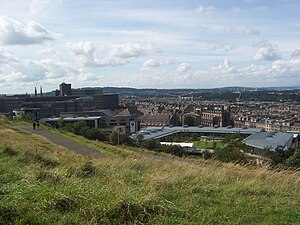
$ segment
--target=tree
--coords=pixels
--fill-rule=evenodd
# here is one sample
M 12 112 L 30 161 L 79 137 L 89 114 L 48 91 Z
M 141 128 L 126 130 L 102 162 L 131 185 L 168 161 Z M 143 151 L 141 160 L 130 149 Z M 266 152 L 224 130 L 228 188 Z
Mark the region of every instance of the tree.
M 155 149 L 160 147 L 162 145 L 156 140 L 150 139 L 152 140 L 148 140 L 143 143 L 143 145 L 146 149 L 151 150 L 155 150 Z
M 79 122 L 75 122 L 73 125 L 73 127 L 74 131 L 73 129 L 74 134 L 79 135 L 80 135 L 84 136 L 85 134 L 89 129 L 89 128 L 84 121 L 77 121 Z
M 65 124 L 64 125 L 64 121 L 62 117 L 60 117 L 57 123 L 59 128 L 63 128 Z
M 184 124 L 190 126 L 195 126 L 195 120 L 192 116 L 188 115 L 189 116 L 185 116 L 184 119 Z
M 117 132 L 113 132 L 110 136 L 110 140 L 113 145 L 121 144 L 133 146 L 135 144 L 132 138 L 127 134 L 121 134 Z
M 138 134 L 136 138 L 136 141 L 138 146 L 142 146 L 144 140 L 144 136 L 142 134 Z
M 300 168 L 300 148 L 297 148 L 293 154 L 294 155 L 292 155 L 286 160 L 285 165 L 289 167 Z
M 107 135 L 103 132 L 101 130 L 94 128 L 90 128 L 92 129 L 88 129 L 84 134 L 84 138 L 85 137 L 91 140 L 95 140 L 106 141 L 107 139 Z
M 244 144 L 239 141 L 235 140 L 233 140 L 223 149 L 219 149 L 215 150 L 215 153 L 213 157 L 214 158 L 220 161 L 227 162 L 243 162 L 245 159 L 244 151 L 243 150 L 245 146 L 244 145 Z

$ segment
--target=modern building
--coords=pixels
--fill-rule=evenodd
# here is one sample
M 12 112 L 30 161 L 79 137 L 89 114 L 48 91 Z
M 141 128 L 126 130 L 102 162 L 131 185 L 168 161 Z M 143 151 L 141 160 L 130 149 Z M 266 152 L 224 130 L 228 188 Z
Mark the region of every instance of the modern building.
M 106 109 L 115 110 L 120 108 L 119 103 L 119 94 L 104 94 L 102 88 L 90 88 L 72 89 L 70 84 L 63 83 L 59 85 L 59 90 L 54 91 L 55 96 L 43 96 L 42 91 L 40 95 L 35 94 L 32 98 L 28 95 L 20 97 L 18 96 L 8 97 L 4 96 L 0 97 L 0 113 L 13 113 L 14 110 L 18 115 L 27 114 L 31 111 L 34 111 L 37 118 L 58 117 L 61 113 L 68 112 L 81 112 L 86 111 L 101 110 Z
M 163 141 L 168 141 L 172 140 L 172 136 L 184 135 L 188 134 L 190 135 L 195 134 L 199 136 L 208 136 L 217 138 L 220 137 L 224 137 L 229 134 L 239 133 L 242 137 L 246 138 L 243 141 L 246 145 L 256 150 L 269 149 L 274 151 L 280 149 L 287 150 L 298 147 L 299 143 L 299 135 L 291 133 L 273 132 L 264 132 L 263 129 L 255 128 L 240 128 L 226 127 L 228 128 L 220 127 L 169 127 L 149 127 L 142 130 L 137 134 L 136 134 L 131 137 L 135 138 L 139 135 L 142 135 L 144 140 L 149 140 L 153 139 Z
M 139 131 L 138 135 L 139 134 L 143 135 L 145 141 L 146 140 L 157 139 L 162 140 L 163 138 L 177 134 L 197 134 L 200 138 L 201 136 L 220 137 L 224 137 L 229 134 L 239 133 L 242 137 L 247 137 L 255 133 L 263 132 L 262 131 L 262 129 L 252 128 L 247 129 L 230 127 L 215 127 L 189 126 L 191 127 L 185 126 L 172 126 L 168 127 L 168 126 L 164 127 L 158 126 L 148 127 Z
M 65 124 L 79 122 L 79 121 L 83 121 L 91 128 L 104 128 L 105 126 L 105 118 L 104 118 L 100 116 L 95 116 L 79 117 L 73 116 L 75 117 L 66 117 L 62 118 L 58 117 L 48 118 L 43 118 L 39 120 L 50 124 L 53 126 L 57 126 L 59 121 L 59 120 L 63 120 L 63 121 Z
M 296 137 L 295 139 L 293 133 L 271 132 L 261 132 L 259 133 L 255 133 L 243 140 L 243 144 L 244 143 L 248 146 L 252 147 L 254 149 L 261 149 L 259 150 L 265 149 L 269 149 L 274 151 L 279 149 L 282 150 L 288 150 L 291 148 L 298 147 L 298 142 Z

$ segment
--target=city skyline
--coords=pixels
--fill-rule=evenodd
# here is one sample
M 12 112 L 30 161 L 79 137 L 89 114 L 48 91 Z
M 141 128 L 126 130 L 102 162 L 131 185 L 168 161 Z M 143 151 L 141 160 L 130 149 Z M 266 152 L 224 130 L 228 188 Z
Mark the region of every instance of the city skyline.
M 18 93 L 33 92 L 33 88 L 43 86 L 45 92 L 57 89 L 57 84 L 62 82 L 71 83 L 75 88 L 82 87 L 110 86 L 144 88 L 209 88 L 229 86 L 265 87 L 274 86 L 300 86 L 300 68 L 300 3 L 294 0 L 268 1 L 243 0 L 239 1 L 148 1 L 74 1 L 54 0 L 10 1 L 0 0 L 1 5 L 0 14 L 0 83 L 1 93 Z

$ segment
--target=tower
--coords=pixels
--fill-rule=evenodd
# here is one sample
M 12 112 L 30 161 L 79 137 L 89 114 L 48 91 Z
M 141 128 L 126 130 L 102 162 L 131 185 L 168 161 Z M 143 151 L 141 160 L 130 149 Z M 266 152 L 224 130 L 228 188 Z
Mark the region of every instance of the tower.
M 37 90 L 35 86 L 35 95 L 33 96 L 37 97 Z

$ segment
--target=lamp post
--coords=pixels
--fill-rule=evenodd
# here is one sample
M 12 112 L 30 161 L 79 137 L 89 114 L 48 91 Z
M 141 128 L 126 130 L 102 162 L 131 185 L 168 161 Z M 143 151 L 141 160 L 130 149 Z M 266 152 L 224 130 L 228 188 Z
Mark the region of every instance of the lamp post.
M 118 126 L 117 133 L 117 142 L 119 146 L 120 143 L 120 128 Z

